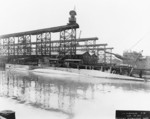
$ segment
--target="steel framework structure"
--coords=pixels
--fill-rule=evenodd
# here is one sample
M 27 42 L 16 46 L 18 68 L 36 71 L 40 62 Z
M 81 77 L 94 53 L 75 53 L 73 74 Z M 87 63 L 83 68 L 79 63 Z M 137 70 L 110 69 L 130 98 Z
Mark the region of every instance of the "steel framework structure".
M 8 59 L 18 58 L 18 57 L 41 56 L 51 56 L 51 54 L 54 50 L 55 51 L 59 52 L 59 56 L 64 56 L 67 52 L 70 56 L 75 55 L 76 55 L 76 43 L 77 45 L 76 36 L 76 29 L 80 27 L 79 26 L 76 22 L 76 17 L 75 19 L 76 12 L 72 10 L 70 13 L 69 23 L 67 25 L 49 28 L 41 29 L 30 31 L 23 32 L 10 34 L 2 35 L 0 37 L 0 56 L 3 57 L 8 57 Z M 60 39 L 55 41 L 52 41 L 51 34 L 53 33 L 60 33 Z M 36 37 L 36 42 L 34 42 L 32 41 L 32 37 Z
M 9 34 L 1 35 L 0 38 L 0 57 L 5 57 L 9 60 L 21 58 L 31 58 L 51 57 L 55 51 L 59 57 L 64 57 L 65 55 L 69 55 L 70 57 L 71 58 L 76 55 L 76 51 L 80 50 L 81 51 L 91 51 L 96 54 L 98 55 L 98 51 L 103 50 L 104 52 L 104 59 L 106 62 L 106 55 L 105 53 L 107 44 L 96 44 L 97 37 L 87 38 L 81 38 L 77 39 L 76 36 L 76 32 L 79 27 L 79 26 L 76 22 L 76 20 L 75 15 L 76 15 L 75 11 L 70 11 L 70 15 L 69 22 L 67 25 L 55 27 L 48 28 L 35 30 L 23 32 Z M 58 33 L 59 35 L 59 40 L 53 40 L 52 37 L 52 33 Z M 33 42 L 32 38 L 35 37 L 34 41 Z

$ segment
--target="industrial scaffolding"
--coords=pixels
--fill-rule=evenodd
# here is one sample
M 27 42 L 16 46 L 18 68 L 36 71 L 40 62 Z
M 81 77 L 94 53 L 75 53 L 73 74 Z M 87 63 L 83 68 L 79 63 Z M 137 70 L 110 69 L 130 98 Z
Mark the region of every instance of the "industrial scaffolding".
M 106 63 L 108 58 L 110 63 L 111 63 L 112 57 L 111 55 L 109 56 L 106 55 L 106 50 L 110 50 L 112 52 L 113 47 L 106 47 L 107 45 L 106 43 L 102 44 L 95 44 L 98 39 L 97 37 L 87 38 L 78 38 L 77 40 L 77 30 L 80 26 L 76 23 L 76 19 L 75 17 L 76 13 L 73 9 L 70 13 L 69 23 L 67 23 L 67 25 L 60 26 L 48 28 L 35 30 L 23 32 L 9 34 L 1 35 L 0 38 L 0 57 L 3 58 L 7 59 L 7 61 L 16 60 L 20 58 L 30 58 L 32 59 L 37 58 L 48 57 L 52 57 L 53 54 L 57 53 L 58 57 L 64 57 L 65 55 L 69 55 L 71 59 L 75 56 L 77 51 L 86 51 L 91 52 L 97 55 L 98 56 L 100 55 L 99 51 L 103 51 L 103 54 L 101 54 L 103 57 L 103 62 Z M 59 39 L 52 39 L 52 35 L 53 33 L 57 33 L 59 35 Z M 32 39 L 35 38 L 35 40 Z

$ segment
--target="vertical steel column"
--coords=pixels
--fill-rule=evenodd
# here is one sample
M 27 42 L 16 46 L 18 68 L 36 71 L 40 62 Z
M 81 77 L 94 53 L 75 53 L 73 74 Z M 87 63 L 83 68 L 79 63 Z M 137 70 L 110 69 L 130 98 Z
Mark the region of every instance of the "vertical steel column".
M 77 46 L 77 40 L 76 36 L 77 32 L 76 34 L 76 30 L 75 28 L 75 33 L 74 37 L 75 43 L 75 47 L 74 52 L 75 50 L 74 55 L 76 55 L 77 48 L 76 50 Z
M 51 56 L 51 33 L 49 32 L 47 33 L 46 34 L 46 38 L 45 36 L 46 41 L 45 42 L 45 46 L 46 50 L 44 51 L 46 51 L 46 55 Z
M 51 49 L 52 51 L 51 46 L 52 48 L 51 43 L 51 32 L 49 32 L 50 36 L 49 41 L 49 56 L 51 56 Z
M 35 51 L 37 57 L 37 41 L 38 35 L 36 35 L 36 46 Z
M 96 41 L 97 40 L 93 40 L 93 51 L 92 51 L 95 55 L 96 51 L 95 52 L 96 49 L 96 45 L 95 47 Z
M 19 54 L 18 44 L 19 46 L 19 37 L 17 37 L 17 47 L 16 45 L 17 53 L 17 58 Z
M 112 54 L 110 54 L 110 64 L 112 64 Z M 112 48 L 110 52 L 112 53 Z
M 42 39 L 41 41 L 42 37 L 42 34 L 38 34 L 36 38 L 36 55 L 42 55 Z
M 54 43 L 51 42 L 51 46 L 50 44 L 51 48 L 51 55 L 53 51 L 54 53 Z
M 104 46 L 104 63 L 106 63 L 106 46 Z
M 14 56 L 15 54 L 15 38 L 13 37 L 9 37 L 9 55 Z
M 72 48 L 71 52 L 71 56 L 75 56 L 76 54 L 76 47 L 77 43 L 76 38 L 76 29 L 71 29 L 72 31 L 70 35 L 71 35 L 71 48 Z
M 15 37 L 13 37 L 14 41 L 13 42 L 13 53 L 14 51 L 13 55 L 15 56 L 16 55 L 15 48 Z
M 22 40 L 23 52 L 23 56 L 26 56 L 27 54 L 27 50 L 26 39 L 25 34 L 23 37 L 22 35 Z
M 87 53 L 88 50 L 88 46 L 87 48 L 88 42 L 88 41 L 83 42 L 85 43 L 85 50 Z
M 47 46 L 49 46 L 48 42 L 46 41 L 48 41 L 47 37 L 47 33 L 45 33 L 45 39 L 44 37 L 45 42 L 44 40 L 45 45 L 44 43 L 45 48 L 44 49 L 45 51 L 44 52 L 47 57 L 48 51 Z
M 64 56 L 65 54 L 65 47 L 64 49 L 65 41 L 65 29 L 64 31 L 60 31 L 60 36 L 59 49 L 59 54 L 60 56 Z
M 98 45 L 96 48 L 96 53 L 98 57 L 99 55 Z
M 42 36 L 41 40 L 41 44 L 42 48 L 41 46 L 42 54 L 43 55 L 48 55 L 49 53 L 48 54 L 48 49 L 47 49 L 49 45 L 48 39 L 49 40 L 47 36 L 48 36 L 48 33 L 43 33 L 41 34 Z
M 3 45 L 4 55 L 7 56 L 8 50 L 8 42 L 6 38 L 4 38 L 3 41 Z
M 17 45 L 18 49 L 17 47 L 18 51 L 18 57 L 20 54 L 20 49 L 21 51 L 20 46 L 21 48 L 20 41 L 20 37 L 18 37 L 18 47 Z
M 8 42 L 7 46 L 8 44 L 7 48 L 8 52 L 8 58 L 10 53 L 9 50 L 10 46 L 9 48 L 10 43 L 9 45 L 10 41 L 9 43 L 9 38 L 7 38 L 7 44 Z
M 64 32 L 64 34 L 61 46 L 63 51 L 62 53 L 64 57 L 66 53 L 66 46 L 65 48 L 66 42 L 65 43 L 66 37 L 66 35 L 65 37 L 66 33 L 66 30 L 62 31 Z
M 26 55 L 31 55 L 32 48 L 31 47 L 31 35 L 25 35 L 24 38 L 25 52 Z
M 12 46 L 12 41 L 11 37 L 8 38 L 9 46 L 9 56 L 13 55 L 12 54 L 12 49 L 11 44 Z
M 39 35 L 41 35 L 40 44 L 40 53 L 42 57 L 43 55 L 43 44 L 42 46 L 43 43 L 42 34 Z
M 44 49 L 43 47 L 44 52 L 43 50 L 44 55 L 48 55 L 47 54 L 46 50 L 47 52 L 46 44 L 47 40 L 46 35 L 46 33 L 44 33 L 44 38 L 43 36 L 44 43 L 43 41 L 44 45 L 43 43 Z
M 2 44 L 3 40 L 4 39 L 0 39 L 0 56 L 3 56 L 3 42 Z
M 21 56 L 25 55 L 25 48 L 24 41 L 25 43 L 24 36 L 19 36 L 18 39 L 18 55 L 23 55 Z
M 30 49 L 30 55 L 32 55 L 32 49 L 33 51 L 32 47 L 31 38 L 32 38 L 30 34 L 30 41 L 29 39 Z
M 109 63 L 110 63 L 110 55 L 111 54 L 107 53 L 106 52 L 110 52 L 109 49 L 106 49 L 105 55 L 106 53 L 106 62 Z
M 11 50 L 12 52 L 11 45 L 11 40 L 8 36 L 7 40 L 8 38 L 8 62 L 10 62 L 10 61 L 11 57 L 10 59 L 11 55 Z
M 73 36 L 73 31 L 74 33 L 73 29 L 71 29 L 71 33 L 68 35 L 71 35 L 67 38 L 69 39 L 71 39 L 70 48 L 70 57 L 74 56 L 73 55 L 73 39 L 74 41 Z M 70 37 L 71 38 L 69 38 L 69 37 Z
M 45 33 L 41 33 L 41 55 L 45 55 Z

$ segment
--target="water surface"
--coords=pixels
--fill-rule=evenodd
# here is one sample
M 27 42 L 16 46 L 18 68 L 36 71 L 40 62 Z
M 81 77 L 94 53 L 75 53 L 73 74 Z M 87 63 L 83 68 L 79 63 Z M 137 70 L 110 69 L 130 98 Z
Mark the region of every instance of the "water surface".
M 2 110 L 7 109 L 11 109 L 16 111 L 16 119 L 29 119 L 33 118 L 40 119 L 44 116 L 44 119 L 54 118 L 59 119 L 103 119 L 115 119 L 115 110 L 150 110 L 150 83 L 148 82 L 127 81 L 123 80 L 105 79 L 97 79 L 95 78 L 76 75 L 65 75 L 50 74 L 50 76 L 44 76 L 44 74 L 35 73 L 24 71 L 12 71 L 6 70 L 8 71 L 0 71 L 0 109 Z

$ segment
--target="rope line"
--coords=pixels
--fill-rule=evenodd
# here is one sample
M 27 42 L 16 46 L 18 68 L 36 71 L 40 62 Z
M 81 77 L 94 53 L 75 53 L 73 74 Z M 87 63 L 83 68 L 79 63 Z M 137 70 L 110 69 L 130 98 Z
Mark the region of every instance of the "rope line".
M 139 39 L 136 43 L 129 48 L 130 51 L 132 49 L 139 44 L 139 41 L 140 43 L 149 32 L 147 32 L 143 37 Z

